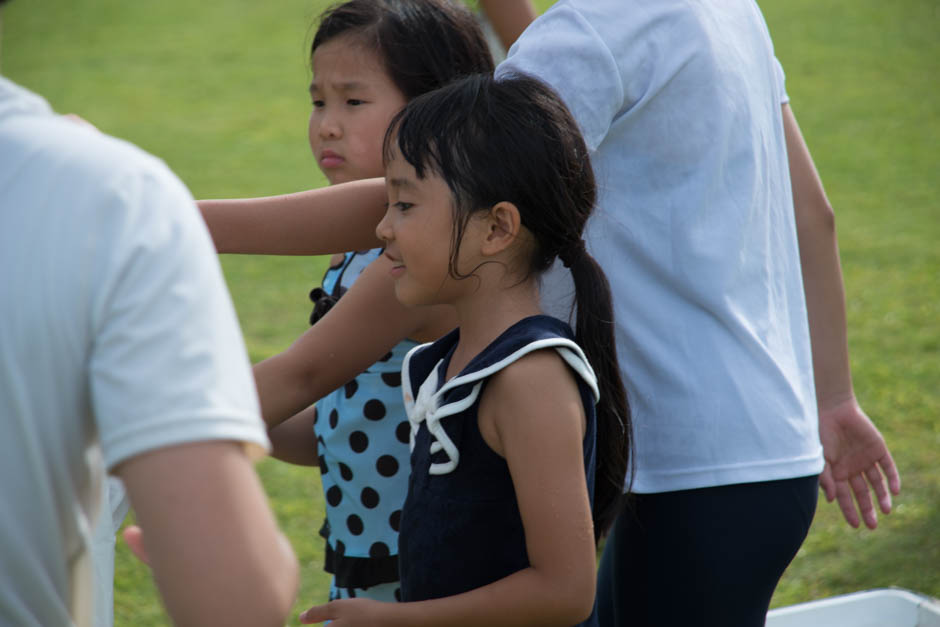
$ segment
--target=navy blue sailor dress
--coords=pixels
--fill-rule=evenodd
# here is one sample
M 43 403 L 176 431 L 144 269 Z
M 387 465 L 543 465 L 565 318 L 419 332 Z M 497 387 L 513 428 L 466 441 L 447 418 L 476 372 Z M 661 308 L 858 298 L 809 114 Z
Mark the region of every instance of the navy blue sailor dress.
M 553 347 L 575 373 L 586 417 L 583 453 L 588 491 L 593 504 L 596 425 L 594 405 L 598 397 L 596 379 L 569 326 L 556 318 L 542 315 L 525 318 L 506 330 L 449 382 L 443 379 L 460 334 L 458 328 L 434 343 L 413 348 L 403 363 L 402 383 L 411 429 L 411 476 L 400 523 L 399 554 L 402 601 L 414 601 L 446 597 L 481 587 L 529 566 L 523 526 L 507 462 L 490 448 L 479 431 L 477 416 L 482 391 L 489 376 L 532 351 Z M 596 610 L 583 625 L 597 625 Z

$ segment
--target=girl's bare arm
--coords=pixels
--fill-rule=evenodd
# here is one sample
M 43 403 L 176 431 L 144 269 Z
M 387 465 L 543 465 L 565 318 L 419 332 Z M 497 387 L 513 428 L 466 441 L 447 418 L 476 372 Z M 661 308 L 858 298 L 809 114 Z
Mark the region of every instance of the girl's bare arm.
M 297 465 L 310 466 L 318 466 L 319 458 L 317 438 L 314 429 L 316 418 L 316 406 L 310 406 L 276 426 L 268 430 L 268 436 L 271 443 L 271 456 L 281 461 Z
M 429 307 L 408 308 L 400 304 L 394 295 L 394 283 L 389 275 L 390 263 L 384 256 L 372 262 L 331 310 L 283 352 L 255 365 L 254 372 L 265 421 L 271 429 L 344 384 L 377 361 L 399 342 L 408 339 L 424 342 L 434 340 L 456 326 L 456 316 L 452 307 L 444 305 Z
M 384 214 L 386 201 L 384 179 L 378 178 L 351 182 L 297 193 L 259 198 L 237 199 L 201 200 L 197 202 L 219 253 L 267 254 L 278 255 L 314 255 L 374 248 L 382 244 L 375 236 L 375 227 Z
M 525 29 L 537 16 L 537 12 L 531 0 L 480 0 L 480 5 L 486 14 L 504 48 L 508 50 Z

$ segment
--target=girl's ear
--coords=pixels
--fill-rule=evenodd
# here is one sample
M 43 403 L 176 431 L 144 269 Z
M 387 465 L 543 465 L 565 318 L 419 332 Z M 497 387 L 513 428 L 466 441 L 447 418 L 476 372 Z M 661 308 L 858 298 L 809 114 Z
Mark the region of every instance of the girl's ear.
M 502 201 L 492 207 L 486 219 L 486 231 L 482 242 L 481 251 L 486 256 L 496 255 L 509 248 L 518 237 L 521 229 L 521 218 L 518 208 L 512 202 Z

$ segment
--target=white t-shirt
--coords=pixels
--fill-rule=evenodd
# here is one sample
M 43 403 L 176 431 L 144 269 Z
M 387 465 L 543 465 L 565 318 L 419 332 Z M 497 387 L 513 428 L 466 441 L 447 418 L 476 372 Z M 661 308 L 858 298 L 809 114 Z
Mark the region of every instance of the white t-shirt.
M 194 441 L 224 439 L 268 447 L 245 347 L 209 236 L 189 193 L 163 163 L 131 145 L 56 116 L 41 98 L 0 77 L 0 415 L 4 429 L 0 450 L 0 625 L 86 625 L 91 613 L 91 580 L 87 554 L 102 472 L 148 450 Z
M 598 206 L 586 229 L 587 248 L 607 272 L 614 295 L 619 357 L 633 412 L 637 468 L 632 489 L 647 493 L 797 477 L 819 473 L 824 465 L 819 441 L 810 344 L 781 111 L 786 98 L 783 79 L 762 15 L 752 0 L 561 0 L 529 27 L 513 47 L 496 75 L 516 70 L 537 76 L 557 90 L 577 119 L 590 150 L 599 189 Z M 555 270 L 543 282 L 554 300 L 564 291 L 564 278 Z

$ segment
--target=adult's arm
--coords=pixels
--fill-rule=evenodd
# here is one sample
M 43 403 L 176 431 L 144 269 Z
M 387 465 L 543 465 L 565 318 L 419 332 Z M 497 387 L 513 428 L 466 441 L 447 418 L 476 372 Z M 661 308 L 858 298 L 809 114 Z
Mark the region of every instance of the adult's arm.
M 140 526 L 146 533 L 146 554 L 172 622 L 178 625 L 283 625 L 295 598 L 298 581 L 298 564 L 287 541 L 279 531 L 253 467 L 241 444 L 229 441 L 213 441 L 166 447 L 135 456 L 117 466 L 113 472 L 124 482 Z
M 529 24 L 538 16 L 535 8 L 530 0 L 480 0 L 480 5 L 493 27 L 504 48 L 508 50 Z
M 202 200 L 197 203 L 212 236 L 217 252 L 230 253 L 288 255 L 317 255 L 352 250 L 370 249 L 381 245 L 375 234 L 375 227 L 384 214 L 387 200 L 383 178 L 377 178 L 351 182 L 297 193 L 259 198 Z
M 808 312 L 819 417 L 819 426 L 826 464 L 820 480 L 828 501 L 837 500 L 847 522 L 854 527 L 860 525 L 856 502 L 867 527 L 874 529 L 877 525 L 877 514 L 868 488 L 875 491 L 882 513 L 891 512 L 891 493 L 898 494 L 900 490 L 900 477 L 894 462 L 881 434 L 859 405 L 854 393 L 848 356 L 844 288 L 839 257 L 834 214 L 790 105 L 783 104 L 783 114 L 804 287 Z
M 392 264 L 383 255 L 371 263 L 330 311 L 283 352 L 255 365 L 254 371 L 263 417 L 269 428 L 273 428 L 333 390 L 340 387 L 380 359 L 399 342 L 409 338 L 421 342 L 434 340 L 456 326 L 456 316 L 452 307 L 445 305 L 409 308 L 402 305 L 395 297 L 393 280 L 388 273 Z

